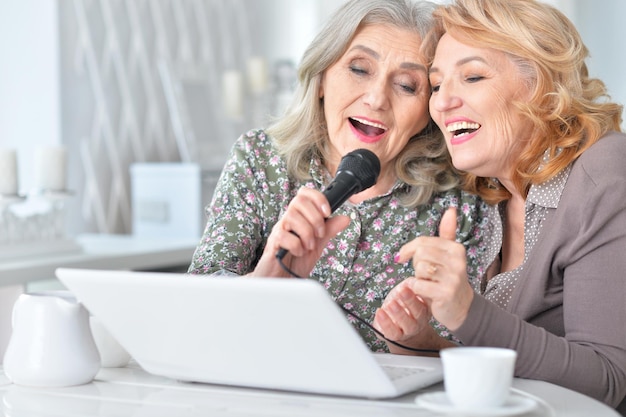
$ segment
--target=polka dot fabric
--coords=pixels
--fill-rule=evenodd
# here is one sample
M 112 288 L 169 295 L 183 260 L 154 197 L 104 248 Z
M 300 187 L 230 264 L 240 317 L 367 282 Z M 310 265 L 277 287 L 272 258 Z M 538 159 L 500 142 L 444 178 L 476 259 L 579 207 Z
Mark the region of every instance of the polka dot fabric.
M 502 308 L 506 308 L 510 302 L 513 291 L 517 285 L 517 281 L 525 265 L 529 255 L 540 237 L 541 228 L 547 209 L 557 207 L 571 168 L 569 167 L 550 180 L 540 185 L 532 186 L 526 199 L 524 230 L 524 259 L 521 265 L 513 270 L 497 274 L 487 282 L 482 294 L 489 300 Z M 499 263 L 498 255 L 502 247 L 502 243 L 505 203 L 490 212 L 490 222 L 494 232 L 488 249 L 489 257 Z

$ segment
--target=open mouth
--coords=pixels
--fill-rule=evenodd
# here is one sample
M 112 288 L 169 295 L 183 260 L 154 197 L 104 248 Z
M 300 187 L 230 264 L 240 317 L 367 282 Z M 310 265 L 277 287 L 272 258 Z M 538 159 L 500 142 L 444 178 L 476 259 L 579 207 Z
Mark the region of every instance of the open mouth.
M 458 122 L 452 123 L 446 126 L 447 131 L 453 134 L 453 137 L 459 137 L 470 134 L 478 130 L 481 126 L 479 123 L 463 121 L 464 122 Z
M 349 118 L 350 122 L 355 129 L 364 135 L 370 137 L 374 137 L 379 136 L 383 134 L 387 131 L 387 128 L 379 124 L 371 122 L 366 120 L 354 118 Z

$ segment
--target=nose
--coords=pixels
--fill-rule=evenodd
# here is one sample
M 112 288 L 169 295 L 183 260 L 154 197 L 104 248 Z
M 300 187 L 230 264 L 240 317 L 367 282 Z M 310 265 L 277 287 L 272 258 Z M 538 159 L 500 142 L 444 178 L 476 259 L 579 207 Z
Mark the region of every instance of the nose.
M 462 105 L 462 100 L 459 95 L 455 93 L 454 89 L 451 84 L 441 84 L 438 86 L 438 90 L 431 95 L 430 102 L 431 111 L 435 111 L 442 112 L 457 108 Z
M 373 110 L 384 110 L 388 108 L 389 104 L 389 92 L 388 87 L 386 82 L 382 80 L 371 82 L 367 90 L 363 96 L 363 100 L 365 104 L 369 106 Z

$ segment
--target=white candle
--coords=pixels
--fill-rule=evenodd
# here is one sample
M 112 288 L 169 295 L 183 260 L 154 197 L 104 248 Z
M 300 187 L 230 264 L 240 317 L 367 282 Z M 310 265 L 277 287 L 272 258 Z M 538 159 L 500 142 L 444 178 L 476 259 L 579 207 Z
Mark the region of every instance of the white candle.
M 61 146 L 56 146 L 52 147 L 44 147 L 36 149 L 35 158 L 35 177 L 36 187 L 43 190 L 58 191 L 62 191 L 66 190 L 66 149 Z
M 243 81 L 241 72 L 234 70 L 224 72 L 222 82 L 223 103 L 225 112 L 228 117 L 235 118 L 241 118 L 243 114 Z
M 264 58 L 260 57 L 253 57 L 248 60 L 247 65 L 247 74 L 249 87 L 251 92 L 255 94 L 259 94 L 265 92 L 268 86 L 268 71 L 266 62 Z
M 12 149 L 0 149 L 0 195 L 16 195 L 18 191 L 17 157 L 16 151 Z

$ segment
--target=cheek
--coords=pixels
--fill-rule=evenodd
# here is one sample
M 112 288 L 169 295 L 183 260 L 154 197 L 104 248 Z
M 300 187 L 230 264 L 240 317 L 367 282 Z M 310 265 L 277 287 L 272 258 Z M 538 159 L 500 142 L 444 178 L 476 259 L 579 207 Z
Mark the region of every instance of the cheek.
M 494 126 L 497 138 L 506 139 L 510 137 L 512 133 L 512 128 L 510 115 L 506 112 L 499 112 L 494 115 L 494 119 L 493 126 Z
M 320 88 L 320 93 L 323 93 L 324 105 L 328 109 L 328 113 L 330 113 L 345 109 L 357 100 L 360 94 L 359 90 L 355 88 L 351 88 L 348 83 L 341 82 L 341 80 L 336 77 L 326 77 L 323 84 L 323 88 Z
M 524 123 L 521 121 L 520 112 L 512 103 L 515 99 L 514 95 L 507 91 L 504 93 L 495 89 L 492 93 L 493 98 L 491 108 L 495 110 L 492 114 L 493 125 L 498 139 L 508 145 L 512 144 L 514 140 L 520 136 L 521 132 L 524 128 Z
M 424 129 L 428 124 L 430 120 L 430 115 L 428 112 L 428 100 L 425 99 L 417 104 L 414 103 L 410 106 L 400 104 L 398 108 L 410 109 L 410 111 L 403 111 L 400 117 L 403 130 L 410 132 L 409 137 L 411 137 Z
M 348 127 L 345 125 L 344 110 L 344 105 L 336 100 L 337 98 L 335 92 L 329 96 L 327 95 L 324 99 L 324 116 L 327 133 L 331 140 L 337 139 L 341 133 L 343 128 Z
M 510 146 L 517 142 L 525 137 L 524 132 L 526 129 L 527 123 L 523 122 L 517 110 L 511 106 L 503 106 L 503 109 L 494 115 L 494 125 L 497 137 L 505 146 Z

